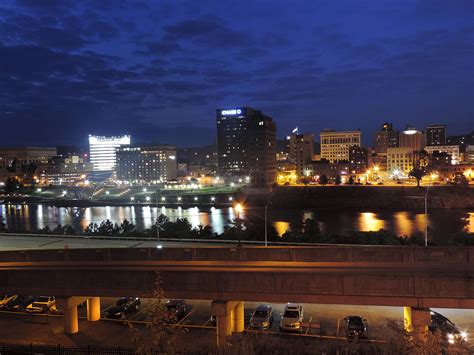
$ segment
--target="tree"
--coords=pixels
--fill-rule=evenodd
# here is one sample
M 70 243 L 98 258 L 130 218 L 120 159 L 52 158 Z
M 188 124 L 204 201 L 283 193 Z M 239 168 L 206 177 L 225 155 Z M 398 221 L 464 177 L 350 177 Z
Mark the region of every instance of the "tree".
M 335 182 L 336 185 L 340 185 L 341 183 L 341 177 L 340 175 L 336 175 Z
M 350 176 L 348 180 L 348 184 L 351 185 L 355 184 L 354 183 L 354 177 L 352 176 Z
M 416 166 L 409 172 L 409 176 L 414 178 L 417 180 L 417 184 L 418 188 L 420 186 L 420 182 L 422 179 L 427 173 L 426 169 L 424 167 Z
M 4 222 L 3 216 L 2 218 L 0 215 L 0 232 L 8 232 L 8 230 L 5 223 Z
M 151 318 L 145 329 L 136 329 L 130 322 L 128 324 L 132 332 L 132 340 L 135 346 L 137 354 L 151 354 L 155 353 L 166 354 L 173 353 L 176 346 L 176 338 L 179 328 L 169 324 L 169 320 L 163 288 L 163 282 L 160 273 L 156 272 L 155 287 L 152 300 L 148 304 L 148 312 Z
M 130 223 L 126 218 L 121 224 L 119 228 L 119 234 L 122 235 L 128 235 L 132 234 L 136 232 L 136 228 L 134 224 Z
M 9 177 L 6 182 L 5 185 L 5 192 L 8 194 L 17 192 L 22 186 L 17 178 L 13 177 Z
M 467 179 L 464 174 L 456 174 L 453 180 L 453 181 L 455 184 L 464 185 L 469 185 L 469 183 Z
M 328 180 L 327 176 L 323 174 L 323 175 L 320 176 L 319 180 L 319 184 L 323 185 L 323 186 L 328 184 Z

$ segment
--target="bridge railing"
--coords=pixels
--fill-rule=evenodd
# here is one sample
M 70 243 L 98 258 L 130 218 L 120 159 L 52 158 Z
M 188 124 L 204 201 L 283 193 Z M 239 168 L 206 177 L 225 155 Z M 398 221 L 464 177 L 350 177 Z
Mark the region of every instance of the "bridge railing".
M 92 247 L 80 249 L 70 248 L 17 250 L 0 252 L 0 262 L 49 261 L 184 261 L 277 261 L 300 262 L 350 262 L 359 263 L 368 262 L 414 264 L 421 263 L 431 263 L 434 267 L 445 263 L 448 270 L 448 264 L 453 264 L 457 266 L 468 265 L 474 270 L 474 247 L 457 246 L 441 247 L 349 245 L 337 245 L 329 244 L 319 245 L 306 243 L 287 245 L 283 243 L 274 243 L 268 248 L 262 246 L 262 242 L 242 242 L 243 247 L 239 247 L 236 241 L 181 239 L 154 239 L 150 238 L 145 241 L 153 241 L 152 246 L 146 243 L 132 247 Z M 87 239 L 83 236 L 54 236 L 62 240 L 73 239 Z M 103 239 L 118 240 L 131 240 L 118 237 L 103 237 Z M 0 237 L 15 237 L 15 234 L 0 234 Z M 33 236 L 29 234 L 17 234 L 18 236 Z

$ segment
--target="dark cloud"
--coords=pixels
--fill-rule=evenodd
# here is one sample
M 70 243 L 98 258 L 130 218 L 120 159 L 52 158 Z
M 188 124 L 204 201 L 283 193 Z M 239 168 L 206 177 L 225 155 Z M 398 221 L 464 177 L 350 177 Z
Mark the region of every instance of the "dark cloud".
M 300 123 L 301 128 L 315 133 L 329 125 L 336 129 L 352 129 L 356 121 L 367 137 L 380 125 L 380 118 L 414 124 L 421 128 L 432 119 L 465 130 L 471 128 L 473 109 L 470 93 L 474 92 L 474 54 L 472 17 L 473 5 L 471 1 L 415 1 L 412 5 L 371 1 L 356 5 L 351 2 L 315 2 L 274 0 L 270 3 L 247 1 L 231 4 L 217 1 L 165 0 L 159 2 L 133 1 L 14 0 L 0 4 L 0 120 L 10 122 L 12 134 L 2 138 L 4 144 L 31 144 L 44 141 L 50 144 L 84 140 L 88 133 L 111 134 L 130 133 L 142 141 L 151 137 L 181 144 L 205 144 L 214 138 L 215 107 L 254 106 L 276 118 L 280 134 Z

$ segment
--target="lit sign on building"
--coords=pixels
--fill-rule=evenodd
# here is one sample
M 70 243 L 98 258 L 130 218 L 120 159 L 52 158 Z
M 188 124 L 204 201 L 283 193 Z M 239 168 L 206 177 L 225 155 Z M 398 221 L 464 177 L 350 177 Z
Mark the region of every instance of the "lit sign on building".
M 228 110 L 222 110 L 221 113 L 223 115 L 239 115 L 243 112 L 242 111 L 241 109 L 232 109 Z

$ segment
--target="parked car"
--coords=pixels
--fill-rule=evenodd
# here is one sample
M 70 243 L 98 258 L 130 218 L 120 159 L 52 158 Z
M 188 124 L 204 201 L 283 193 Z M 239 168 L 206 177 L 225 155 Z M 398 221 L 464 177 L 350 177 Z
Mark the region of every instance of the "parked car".
M 177 322 L 181 320 L 186 316 L 187 312 L 187 304 L 185 300 L 179 299 L 174 299 L 172 300 L 168 300 L 166 303 L 166 308 L 165 321 L 173 323 Z
M 41 296 L 36 300 L 30 304 L 26 307 L 26 311 L 32 313 L 46 313 L 50 311 L 51 309 L 55 308 L 56 304 L 55 297 L 53 296 Z
M 125 318 L 126 314 L 130 313 L 134 311 L 138 310 L 139 306 L 142 303 L 138 297 L 122 297 L 116 301 L 115 305 L 106 309 L 105 314 L 106 318 L 116 319 L 120 319 Z
M 267 330 L 271 328 L 273 321 L 273 309 L 271 305 L 263 304 L 258 306 L 252 314 L 250 321 L 250 328 L 253 329 Z
M 460 342 L 467 341 L 467 332 L 463 331 L 446 317 L 435 311 L 431 311 L 431 323 L 429 326 L 430 331 L 435 332 L 440 331 L 444 338 L 451 344 Z
M 33 296 L 15 295 L 11 300 L 7 302 L 3 308 L 4 310 L 11 311 L 21 312 L 25 310 L 27 306 L 36 301 L 37 297 Z
M 349 339 L 368 339 L 368 325 L 367 320 L 359 316 L 348 316 L 344 318 L 345 336 Z
M 0 309 L 4 309 L 3 308 L 9 301 L 15 297 L 17 297 L 17 295 L 2 295 L 0 299 Z
M 287 331 L 292 332 L 302 332 L 302 325 L 304 314 L 302 306 L 298 303 L 287 303 L 283 314 L 281 314 L 281 318 L 279 328 L 282 333 Z

